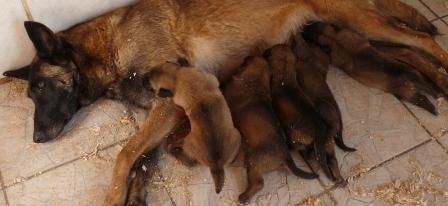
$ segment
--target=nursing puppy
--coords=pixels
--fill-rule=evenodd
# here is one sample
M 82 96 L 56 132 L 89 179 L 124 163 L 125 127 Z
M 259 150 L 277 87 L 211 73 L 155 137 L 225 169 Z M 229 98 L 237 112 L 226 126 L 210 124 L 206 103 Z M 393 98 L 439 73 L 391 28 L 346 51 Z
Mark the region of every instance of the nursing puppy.
M 300 86 L 311 100 L 322 118 L 326 123 L 328 127 L 328 135 L 335 138 L 336 145 L 345 151 L 351 152 L 356 150 L 345 145 L 342 136 L 343 124 L 340 109 L 326 81 L 326 77 L 329 69 L 329 57 L 319 48 L 315 46 L 308 46 L 300 34 L 294 35 L 293 44 L 293 49 L 297 57 L 298 61 L 296 69 L 296 77 Z
M 296 77 L 296 57 L 290 48 L 285 45 L 277 45 L 267 51 L 265 55 L 269 62 L 272 71 L 271 92 L 273 100 L 273 107 L 282 125 L 290 139 L 290 142 L 294 148 L 306 154 L 312 151 L 315 153 L 323 170 L 328 177 L 337 183 L 341 183 L 343 179 L 340 174 L 336 158 L 334 152 L 334 146 L 333 137 L 329 137 L 327 133 L 327 126 L 315 109 L 312 101 L 298 84 Z
M 423 108 L 434 115 L 438 114 L 437 109 L 425 95 L 428 94 L 434 97 L 440 97 L 441 93 L 428 83 L 420 73 L 408 65 L 403 63 L 383 54 L 373 47 L 367 39 L 352 31 L 327 24 L 317 24 L 307 29 L 307 32 L 312 31 L 312 34 L 306 36 L 314 36 L 320 45 L 327 46 L 330 48 L 331 63 L 344 71 L 351 77 L 368 86 L 377 88 L 389 93 L 393 94 L 399 99 L 408 101 L 418 106 Z
M 189 120 L 191 129 L 190 133 L 175 147 L 175 156 L 186 164 L 200 163 L 209 167 L 215 184 L 215 189 L 218 194 L 221 191 L 224 183 L 224 166 L 231 162 L 235 157 L 240 149 L 241 139 L 239 132 L 233 125 L 231 114 L 226 102 L 219 88 L 219 84 L 216 77 L 203 71 L 190 67 L 184 67 L 174 63 L 166 63 L 152 69 L 149 73 L 145 75 L 149 88 L 154 90 L 157 95 L 163 97 L 172 97 L 175 104 L 183 108 Z
M 294 175 L 308 179 L 318 177 L 314 174 L 303 171 L 296 166 L 289 152 L 287 139 L 275 115 L 271 105 L 272 101 L 270 91 L 270 71 L 268 63 L 262 57 L 248 57 L 239 72 L 228 82 L 223 91 L 232 113 L 234 123 L 241 133 L 243 140 L 242 152 L 244 152 L 245 158 L 245 165 L 247 170 L 248 186 L 244 192 L 239 197 L 239 201 L 243 203 L 247 202 L 255 194 L 264 187 L 263 174 L 271 172 L 285 165 Z

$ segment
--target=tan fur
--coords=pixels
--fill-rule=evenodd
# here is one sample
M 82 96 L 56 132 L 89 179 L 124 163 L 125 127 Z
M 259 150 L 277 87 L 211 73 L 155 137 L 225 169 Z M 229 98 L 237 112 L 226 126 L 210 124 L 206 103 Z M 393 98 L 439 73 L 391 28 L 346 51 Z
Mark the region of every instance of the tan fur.
M 275 115 L 271 105 L 270 84 L 270 69 L 268 64 L 263 58 L 257 57 L 247 59 L 245 64 L 240 70 L 224 88 L 224 94 L 232 112 L 234 122 L 242 134 L 243 142 L 242 152 L 245 153 L 245 164 L 247 171 L 248 186 L 244 192 L 239 197 L 239 201 L 245 204 L 249 199 L 264 187 L 263 175 L 273 171 L 282 167 L 287 167 L 297 176 L 309 179 L 317 176 L 303 171 L 296 166 L 289 153 L 287 139 Z
M 234 159 L 238 153 L 241 140 L 239 132 L 233 125 L 231 114 L 226 102 L 219 89 L 219 84 L 215 76 L 192 67 L 182 67 L 173 63 L 166 63 L 151 70 L 149 77 L 150 86 L 158 93 L 163 89 L 169 90 L 174 94 L 173 99 L 174 103 L 184 109 L 186 114 L 190 120 L 191 130 L 183 141 L 182 150 L 183 154 L 176 154 L 184 156 L 182 159 L 191 159 L 209 167 L 213 176 L 217 194 L 221 191 L 224 179 L 224 167 Z

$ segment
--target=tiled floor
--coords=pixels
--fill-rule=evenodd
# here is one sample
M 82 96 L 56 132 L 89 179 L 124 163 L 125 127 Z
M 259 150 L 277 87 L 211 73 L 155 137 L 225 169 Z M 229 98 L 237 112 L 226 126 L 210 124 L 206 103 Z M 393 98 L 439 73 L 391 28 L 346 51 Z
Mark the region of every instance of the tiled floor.
M 428 205 L 448 205 L 448 180 L 445 176 L 448 172 L 448 102 L 442 101 L 440 107 L 440 115 L 436 117 L 411 105 L 399 101 L 390 95 L 363 86 L 348 77 L 341 71 L 332 68 L 328 80 L 342 110 L 344 123 L 344 134 L 347 144 L 358 148 L 357 152 L 348 154 L 338 151 L 338 159 L 343 176 L 349 178 L 349 185 L 345 188 L 335 188 L 322 174 L 320 179 L 311 181 L 298 179 L 284 171 L 276 172 L 265 177 L 265 187 L 252 201 L 257 205 L 354 205 L 389 205 L 392 199 L 401 201 L 402 205 L 409 205 L 422 200 L 427 201 Z M 22 206 L 35 205 L 99 205 L 103 198 L 106 187 L 109 181 L 115 158 L 126 138 L 134 133 L 138 125 L 132 121 L 133 116 L 138 120 L 144 118 L 144 112 L 132 110 L 123 104 L 107 100 L 102 100 L 80 112 L 71 123 L 64 136 L 50 143 L 40 144 L 32 144 L 32 121 L 33 105 L 25 94 L 26 86 L 24 82 L 1 79 L 0 87 L 0 205 Z M 226 185 L 222 193 L 218 195 L 214 193 L 213 184 L 207 170 L 201 167 L 189 169 L 181 165 L 168 155 L 162 154 L 158 172 L 147 187 L 148 193 L 148 201 L 153 205 L 237 205 L 236 198 L 245 186 L 245 173 L 241 166 L 236 165 L 227 169 Z M 418 8 L 439 27 L 442 33 L 448 33 L 448 12 L 446 1 L 440 0 L 407 0 L 408 3 Z M 448 37 L 442 36 L 437 39 L 448 50 Z M 307 167 L 299 157 L 295 156 L 297 162 L 303 167 Z

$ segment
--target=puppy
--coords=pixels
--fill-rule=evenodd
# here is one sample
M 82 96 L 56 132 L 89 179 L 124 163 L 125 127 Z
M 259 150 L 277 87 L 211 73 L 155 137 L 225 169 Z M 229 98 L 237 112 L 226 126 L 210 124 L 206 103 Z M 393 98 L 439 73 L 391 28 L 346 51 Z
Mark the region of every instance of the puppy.
M 270 82 L 270 72 L 269 66 L 263 58 L 259 57 L 248 57 L 238 73 L 226 85 L 223 91 L 224 95 L 231 110 L 234 122 L 241 133 L 243 140 L 243 144 L 242 149 L 244 153 L 248 179 L 248 186 L 244 192 L 239 196 L 239 201 L 243 203 L 247 202 L 251 197 L 263 188 L 263 175 L 284 166 L 286 166 L 294 175 L 308 179 L 318 177 L 314 174 L 303 171 L 296 166 L 288 150 L 288 143 L 280 124 L 276 118 L 271 105 Z
M 329 57 L 319 48 L 315 46 L 308 46 L 300 34 L 294 35 L 293 44 L 293 49 L 297 57 L 298 61 L 296 69 L 296 77 L 300 86 L 312 101 L 317 110 L 322 118 L 326 123 L 328 127 L 328 135 L 335 138 L 336 145 L 345 151 L 352 152 L 356 150 L 344 144 L 342 136 L 343 124 L 340 110 L 336 101 L 326 81 L 329 65 Z
M 342 183 L 343 179 L 340 174 L 336 158 L 334 152 L 334 146 L 333 137 L 329 137 L 327 133 L 327 126 L 315 109 L 311 100 L 298 84 L 296 77 L 296 58 L 290 47 L 286 45 L 276 45 L 265 53 L 272 70 L 271 92 L 273 100 L 273 107 L 282 125 L 290 139 L 290 142 L 294 148 L 306 154 L 312 151 L 315 153 L 323 170 L 328 177 L 337 183 Z
M 174 103 L 183 108 L 189 120 L 191 131 L 184 139 L 180 139 L 179 146 L 175 147 L 175 156 L 186 164 L 200 163 L 209 167 L 215 184 L 215 189 L 218 194 L 221 191 L 224 183 L 224 166 L 233 161 L 239 150 L 241 142 L 240 134 L 233 124 L 230 111 L 224 98 L 219 88 L 218 80 L 212 75 L 198 69 L 173 63 L 166 63 L 152 69 L 145 77 L 146 86 L 154 91 L 159 97 L 171 97 Z
M 434 97 L 438 97 L 442 94 L 426 81 L 420 72 L 419 72 L 408 65 L 403 63 L 383 54 L 376 49 L 362 36 L 350 30 L 327 24 L 318 24 L 308 27 L 307 32 L 312 32 L 306 36 L 315 36 L 315 40 L 322 46 L 326 46 L 330 49 L 331 63 L 344 71 L 351 77 L 368 86 L 377 88 L 389 93 L 393 94 L 399 99 L 408 101 L 422 108 L 435 115 L 438 114 L 437 109 L 425 95 L 428 94 Z

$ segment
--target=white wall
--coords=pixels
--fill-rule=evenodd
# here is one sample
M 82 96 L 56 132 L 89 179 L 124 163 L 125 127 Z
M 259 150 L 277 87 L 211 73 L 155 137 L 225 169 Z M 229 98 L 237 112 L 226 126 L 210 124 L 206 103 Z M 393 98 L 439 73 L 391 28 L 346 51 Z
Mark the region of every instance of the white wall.
M 35 53 L 34 48 L 29 40 L 23 27 L 23 21 L 30 20 L 38 21 L 45 24 L 55 31 L 59 31 L 68 28 L 73 25 L 84 21 L 116 8 L 129 4 L 136 0 L 0 0 L 0 75 L 6 70 L 18 68 L 30 63 Z

